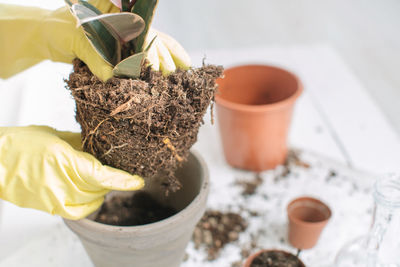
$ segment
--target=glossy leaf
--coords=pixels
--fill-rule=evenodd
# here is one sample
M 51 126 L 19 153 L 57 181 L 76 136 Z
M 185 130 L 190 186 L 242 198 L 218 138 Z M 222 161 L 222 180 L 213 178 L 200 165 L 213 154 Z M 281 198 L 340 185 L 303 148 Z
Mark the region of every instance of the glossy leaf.
M 157 36 L 155 36 L 146 48 L 145 51 L 137 54 L 135 54 L 123 60 L 118 64 L 114 67 L 113 72 L 114 76 L 125 77 L 133 78 L 134 79 L 139 77 L 140 76 L 141 68 L 145 58 L 146 58 L 148 50 L 150 49 L 154 42 Z
M 121 42 L 126 42 L 133 39 L 139 35 L 145 27 L 143 19 L 139 16 L 131 13 L 120 13 L 102 14 L 100 10 L 99 10 L 88 2 L 83 0 L 72 0 L 77 1 L 81 4 L 95 12 L 97 15 L 105 17 L 103 19 L 100 17 L 94 17 L 86 19 L 87 21 L 96 20 L 100 20 L 103 24 L 110 32 L 115 38 Z M 83 23 L 81 20 L 81 24 Z
M 132 8 L 136 1 L 134 0 L 129 1 L 129 0 L 110 0 L 116 7 L 120 8 L 121 11 L 126 11 L 130 12 Z M 123 2 L 125 1 L 125 3 Z
M 65 0 L 65 2 L 68 6 L 72 7 L 71 6 L 75 3 L 70 0 Z
M 87 37 L 93 46 L 100 55 L 108 62 L 113 65 L 117 64 L 121 58 L 121 45 L 119 41 L 115 38 L 101 21 L 96 20 L 85 22 L 82 26 Z M 89 18 L 98 16 L 101 12 L 87 2 L 83 2 L 86 4 L 73 4 L 71 8 L 72 13 L 77 17 L 79 21 Z
M 130 11 L 129 8 L 130 4 L 130 0 L 121 0 L 121 11 L 127 12 Z
M 142 52 L 141 53 L 135 54 L 123 60 L 114 67 L 113 72 L 114 76 L 123 77 L 127 77 L 135 79 L 140 77 L 141 68 L 144 60 L 147 54 L 148 53 Z
M 146 52 L 148 52 L 155 41 L 157 37 L 157 35 L 153 37 L 153 38 L 145 49 L 144 52 L 148 53 Z
M 138 15 L 126 12 L 120 13 L 114 13 L 104 14 L 96 16 L 90 17 L 80 20 L 80 24 L 83 24 L 98 20 L 102 22 L 113 36 L 117 39 L 122 43 L 127 42 L 139 36 L 145 27 L 143 19 Z
M 78 0 L 78 2 L 80 4 L 91 10 L 97 14 L 97 15 L 101 15 L 102 13 L 101 11 L 94 6 L 88 2 L 83 0 Z M 77 0 L 73 0 L 73 1 L 77 1 Z
M 136 53 L 142 52 L 144 49 L 144 43 L 151 25 L 158 2 L 158 0 L 137 0 L 134 6 L 133 7 L 132 12 L 142 17 L 145 23 L 145 27 L 142 33 L 133 41 L 134 47 Z

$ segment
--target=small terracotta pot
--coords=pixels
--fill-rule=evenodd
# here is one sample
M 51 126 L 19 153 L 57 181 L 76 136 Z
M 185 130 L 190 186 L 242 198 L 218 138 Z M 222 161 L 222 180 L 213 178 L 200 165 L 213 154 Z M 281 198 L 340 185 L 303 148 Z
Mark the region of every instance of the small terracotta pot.
M 254 259 L 262 253 L 265 252 L 270 252 L 274 251 L 277 252 L 281 252 L 288 256 L 294 256 L 299 260 L 300 264 L 301 265 L 297 267 L 305 267 L 304 263 L 299 258 L 292 254 L 288 252 L 280 250 L 262 250 L 249 256 L 245 262 L 243 267 L 250 267 Z
M 93 221 L 97 213 L 92 214 L 88 218 L 76 221 L 64 220 L 66 224 L 80 239 L 92 261 L 96 267 L 130 267 L 134 266 L 147 267 L 163 266 L 168 267 L 179 267 L 185 253 L 185 249 L 192 236 L 194 228 L 204 213 L 209 190 L 209 177 L 208 170 L 204 162 L 198 154 L 192 152 L 184 166 L 176 171 L 176 175 L 182 184 L 182 189 L 167 196 L 158 183 L 147 183 L 144 190 L 148 192 L 155 198 L 162 203 L 173 207 L 179 211 L 177 214 L 159 222 L 138 226 L 115 226 L 103 224 Z M 111 194 L 132 194 L 132 192 L 112 192 Z
M 276 67 L 261 65 L 244 65 L 225 70 L 223 78 L 217 80 L 219 88 L 216 98 L 217 113 L 220 132 L 226 160 L 231 166 L 254 171 L 261 171 L 274 168 L 278 165 L 283 164 L 287 155 L 287 137 L 295 101 L 300 95 L 302 91 L 302 84 L 295 75 L 285 70 Z
M 287 211 L 289 222 L 289 227 L 288 231 L 289 241 L 293 246 L 299 249 L 309 249 L 315 246 L 322 231 L 328 222 L 332 214 L 330 208 L 324 203 L 317 199 L 309 197 L 300 197 L 290 202 L 287 207 Z

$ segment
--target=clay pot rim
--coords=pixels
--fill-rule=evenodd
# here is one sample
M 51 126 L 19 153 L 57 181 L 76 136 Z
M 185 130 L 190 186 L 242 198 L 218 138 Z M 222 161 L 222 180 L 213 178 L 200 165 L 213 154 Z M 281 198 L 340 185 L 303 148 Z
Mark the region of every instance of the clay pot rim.
M 136 236 L 140 235 L 156 234 L 160 229 L 160 231 L 168 227 L 174 227 L 178 221 L 182 219 L 182 217 L 188 217 L 208 196 L 209 190 L 210 189 L 209 172 L 208 168 L 204 160 L 198 152 L 191 150 L 190 153 L 196 160 L 199 163 L 200 167 L 203 171 L 203 175 L 204 179 L 199 192 L 189 205 L 174 215 L 163 220 L 156 222 L 148 224 L 136 226 L 121 226 L 109 225 L 97 222 L 86 218 L 78 220 L 72 221 L 74 220 L 63 219 L 68 224 L 69 220 L 78 226 L 78 227 L 82 228 L 87 229 L 92 232 L 98 232 L 103 235 L 105 234 L 118 235 L 122 236 L 127 237 L 131 234 Z
M 316 198 L 308 196 L 302 196 L 294 199 L 288 204 L 286 210 L 287 210 L 287 214 L 289 219 L 297 224 L 308 226 L 324 225 L 325 224 L 329 221 L 332 216 L 332 212 L 329 206 L 320 200 Z M 290 206 L 294 203 L 303 200 L 310 200 L 316 202 L 325 208 L 328 212 L 328 216 L 323 220 L 315 222 L 309 222 L 301 220 L 296 217 L 294 217 L 292 213 L 289 210 Z
M 250 265 L 255 258 L 259 255 L 264 252 L 273 252 L 271 251 L 278 252 L 282 252 L 286 254 L 294 255 L 295 257 L 295 255 L 287 251 L 279 249 L 263 249 L 259 251 L 255 253 L 254 253 L 247 258 L 243 266 L 244 267 L 250 267 Z M 305 265 L 298 256 L 296 256 L 302 265 L 302 267 L 305 267 Z
M 298 76 L 291 72 L 282 68 L 276 66 L 261 64 L 247 64 L 243 65 L 237 65 L 226 69 L 225 71 L 235 70 L 241 68 L 251 68 L 258 67 L 256 68 L 274 69 L 285 73 L 291 76 L 296 80 L 297 86 L 297 90 L 290 96 L 284 100 L 268 104 L 258 105 L 250 105 L 237 103 L 226 100 L 219 96 L 218 93 L 215 96 L 215 100 L 216 104 L 229 109 L 242 111 L 245 112 L 254 112 L 271 111 L 278 110 L 284 108 L 289 105 L 290 105 L 302 94 L 303 90 L 303 86 Z

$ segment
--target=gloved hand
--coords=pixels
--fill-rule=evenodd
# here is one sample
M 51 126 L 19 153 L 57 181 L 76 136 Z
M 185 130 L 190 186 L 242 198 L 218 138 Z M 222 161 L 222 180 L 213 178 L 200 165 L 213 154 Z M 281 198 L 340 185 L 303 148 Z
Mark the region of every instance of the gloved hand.
M 85 217 L 100 207 L 104 199 L 104 195 L 111 190 L 137 190 L 143 187 L 144 182 L 141 177 L 129 174 L 123 171 L 102 165 L 98 160 L 91 155 L 81 151 L 81 141 L 79 134 L 68 132 L 60 132 L 46 126 L 31 126 L 27 127 L 0 128 L 0 198 L 11 202 L 19 206 L 41 210 L 52 214 L 56 214 L 69 219 L 79 219 Z
M 113 67 L 104 60 L 97 53 L 85 36 L 81 27 L 76 27 L 77 23 L 67 6 L 53 11 L 32 7 L 26 7 L 11 5 L 0 4 L 0 35 L 2 39 L 0 43 L 0 78 L 7 78 L 36 64 L 46 59 L 67 63 L 71 63 L 73 59 L 77 57 L 86 63 L 93 74 L 105 81 L 112 77 L 112 71 Z M 160 68 L 165 74 L 174 71 L 176 66 L 185 69 L 190 67 L 190 59 L 184 49 L 174 40 L 170 36 L 159 37 L 148 57 L 154 69 L 158 70 Z M 110 13 L 117 12 L 120 10 L 108 0 L 92 0 L 91 3 L 104 13 Z
M 144 47 L 147 47 L 150 42 L 157 36 L 155 40 L 148 53 L 148 59 L 154 70 L 161 70 L 165 76 L 166 75 L 176 70 L 176 68 L 187 69 L 191 68 L 191 60 L 189 56 L 182 46 L 174 39 L 170 36 L 166 34 L 151 28 L 149 31 L 144 44 Z
M 68 7 L 61 8 L 54 11 L 31 7 L 25 7 L 21 6 L 0 4 L 0 34 L 1 38 L 0 47 L 0 78 L 7 78 L 40 62 L 46 59 L 60 62 L 71 63 L 74 58 L 78 57 L 86 63 L 94 74 L 103 80 L 106 80 L 112 76 L 112 66 L 105 62 L 97 53 L 85 36 L 81 27 L 77 28 L 77 24 L 75 19 L 70 12 Z M 109 0 L 96 0 L 90 2 L 104 13 L 115 12 L 119 10 Z

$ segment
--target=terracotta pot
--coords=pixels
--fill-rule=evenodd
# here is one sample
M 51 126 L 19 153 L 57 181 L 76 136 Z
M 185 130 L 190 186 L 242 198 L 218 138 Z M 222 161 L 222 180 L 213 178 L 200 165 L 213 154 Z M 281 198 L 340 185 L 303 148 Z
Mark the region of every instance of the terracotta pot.
M 296 267 L 305 267 L 304 263 L 297 257 L 294 255 L 288 252 L 280 250 L 262 250 L 249 256 L 245 262 L 243 267 L 250 267 L 254 259 L 262 253 L 265 252 L 270 252 L 274 251 L 277 252 L 281 252 L 288 256 L 294 256 L 299 259 L 300 264 L 301 265 Z
M 302 85 L 298 78 L 293 74 L 285 70 L 276 67 L 261 65 L 244 65 L 225 70 L 224 78 L 217 80 L 219 88 L 216 98 L 218 122 L 226 160 L 233 167 L 255 171 L 261 171 L 274 168 L 278 165 L 283 164 L 287 155 L 287 138 L 294 105 L 297 98 L 301 95 Z
M 146 184 L 145 190 L 158 200 L 179 210 L 177 214 L 159 222 L 138 226 L 122 227 L 103 224 L 93 221 L 95 213 L 85 219 L 76 221 L 64 220 L 66 224 L 74 233 L 78 235 L 88 254 L 96 267 L 130 267 L 134 266 L 147 267 L 163 266 L 174 267 L 179 266 L 184 256 L 186 247 L 192 235 L 194 228 L 204 213 L 209 190 L 209 177 L 208 170 L 204 162 L 197 153 L 191 153 L 188 161 L 175 174 L 182 184 L 182 189 L 175 193 L 170 193 L 167 198 L 164 192 L 157 183 Z M 122 192 L 112 192 L 112 194 L 125 194 Z
M 293 246 L 299 249 L 308 249 L 314 247 L 316 244 L 322 231 L 328 222 L 332 214 L 330 208 L 324 203 L 317 199 L 309 197 L 301 197 L 291 201 L 287 207 L 287 211 L 289 222 L 289 230 L 288 228 L 289 241 Z

